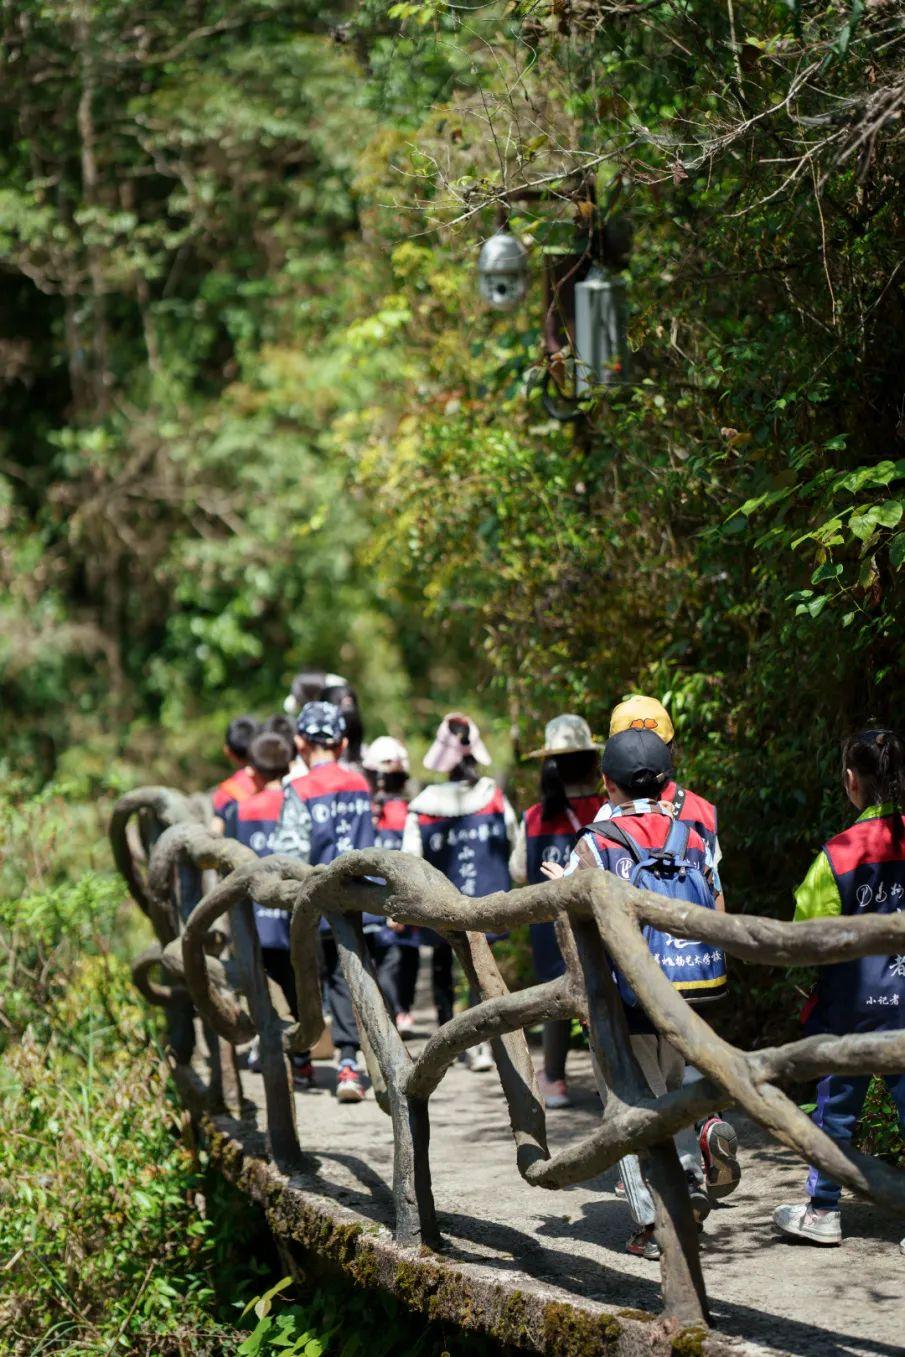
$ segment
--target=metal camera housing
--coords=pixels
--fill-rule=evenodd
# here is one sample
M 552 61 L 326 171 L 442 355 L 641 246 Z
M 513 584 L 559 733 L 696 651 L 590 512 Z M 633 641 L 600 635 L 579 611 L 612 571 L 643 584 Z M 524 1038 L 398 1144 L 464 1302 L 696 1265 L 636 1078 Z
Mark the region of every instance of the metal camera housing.
M 482 297 L 489 305 L 499 309 L 510 309 L 524 297 L 528 283 L 527 252 L 516 237 L 506 230 L 500 230 L 484 242 L 478 258 L 479 290 Z

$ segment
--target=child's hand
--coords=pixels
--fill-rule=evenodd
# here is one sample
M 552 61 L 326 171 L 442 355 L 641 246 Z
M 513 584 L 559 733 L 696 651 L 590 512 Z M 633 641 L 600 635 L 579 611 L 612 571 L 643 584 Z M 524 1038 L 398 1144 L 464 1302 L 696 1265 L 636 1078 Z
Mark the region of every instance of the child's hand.
M 543 875 L 549 879 L 553 880 L 562 878 L 565 874 L 565 870 L 562 864 L 546 861 L 541 864 L 540 870 Z

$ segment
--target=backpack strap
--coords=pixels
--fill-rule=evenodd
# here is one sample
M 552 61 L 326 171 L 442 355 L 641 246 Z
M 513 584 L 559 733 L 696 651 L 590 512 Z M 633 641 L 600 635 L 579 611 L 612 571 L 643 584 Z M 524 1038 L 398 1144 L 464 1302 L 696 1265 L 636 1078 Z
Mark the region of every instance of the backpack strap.
M 672 823 L 665 843 L 661 852 L 665 855 L 670 855 L 678 859 L 684 859 L 687 853 L 691 827 L 689 823 L 674 819 Z
M 674 819 L 679 820 L 684 806 L 687 795 L 687 789 L 681 786 L 677 786 L 676 794 L 672 802 Z
M 636 864 L 640 864 L 645 859 L 647 855 L 632 838 L 613 819 L 599 823 L 593 823 L 582 828 L 578 837 L 589 834 L 595 834 L 616 844 L 627 850 Z

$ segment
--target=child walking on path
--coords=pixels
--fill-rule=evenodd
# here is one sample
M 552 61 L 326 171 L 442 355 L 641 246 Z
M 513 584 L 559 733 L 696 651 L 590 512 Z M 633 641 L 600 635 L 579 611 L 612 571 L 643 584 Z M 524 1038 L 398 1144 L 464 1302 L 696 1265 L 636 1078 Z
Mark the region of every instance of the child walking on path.
M 669 806 L 660 797 L 673 772 L 668 745 L 649 728 L 630 728 L 608 738 L 602 762 L 608 800 L 607 812 L 586 828 L 571 857 L 567 873 L 583 869 L 608 870 L 631 882 L 650 865 L 653 870 L 637 882 L 651 889 L 713 908 L 711 853 L 707 845 L 691 824 L 680 827 Z M 686 1066 L 681 1055 L 654 1027 L 621 977 L 617 974 L 632 1050 L 652 1093 L 658 1097 L 681 1086 Z M 726 987 L 723 955 L 693 943 L 676 953 L 670 935 L 649 933 L 648 943 L 672 983 L 697 998 L 720 995 Z M 637 1229 L 627 1243 L 627 1252 L 649 1259 L 660 1257 L 654 1234 L 654 1206 L 635 1155 L 621 1160 L 622 1182 Z M 697 1134 L 688 1127 L 675 1136 L 696 1219 L 702 1223 L 712 1206 L 702 1170 Z M 671 891 L 662 880 L 674 873 L 681 886 Z M 739 1181 L 734 1173 L 729 1190 Z
M 691 824 L 707 845 L 711 855 L 716 898 L 715 907 L 721 911 L 726 908 L 719 873 L 721 854 L 718 836 L 716 807 L 704 798 L 676 781 L 674 776 L 669 779 L 660 792 L 659 799 L 670 804 L 677 819 Z M 658 699 L 642 695 L 632 695 L 614 708 L 611 714 L 609 733 L 610 737 L 628 729 L 652 731 L 663 739 L 674 758 L 674 727 L 667 710 Z
M 408 801 L 404 795 L 409 776 L 409 755 L 401 741 L 387 735 L 378 737 L 368 746 L 363 763 L 364 772 L 371 788 L 373 818 L 376 838 L 375 848 L 393 851 L 401 851 L 408 812 Z M 388 920 L 374 936 L 374 952 L 379 983 L 393 1010 L 397 1030 L 405 1037 L 412 1032 L 414 1024 L 411 1012 L 415 992 L 419 960 L 420 929 Z
M 510 888 L 508 861 L 518 829 L 516 814 L 494 779 L 479 774 L 479 765 L 489 766 L 491 760 L 475 723 L 461 713 L 451 713 L 441 722 L 434 741 L 423 762 L 428 770 L 449 775 L 448 782 L 427 786 L 410 804 L 403 840 L 403 850 L 423 858 L 442 872 L 465 896 L 478 897 Z M 434 934 L 433 984 L 438 1020 L 441 1026 L 453 1016 L 452 946 Z M 493 1062 L 488 1043 L 482 1043 L 469 1054 L 469 1067 L 476 1072 L 492 1069 Z
M 886 728 L 867 729 L 847 740 L 843 752 L 843 789 L 859 814 L 854 824 L 825 843 L 796 894 L 795 921 L 827 917 L 898 913 L 905 906 L 905 746 L 897 734 Z M 897 1031 L 905 1030 L 905 955 L 865 957 L 820 968 L 816 990 L 806 1010 L 805 1030 L 809 1034 Z M 807 1179 L 805 1204 L 781 1204 L 774 1213 L 774 1224 L 782 1234 L 817 1245 L 840 1245 L 842 1238 L 839 1185 L 812 1166 Z M 830 1075 L 818 1082 L 814 1122 L 844 1148 L 851 1145 L 870 1082 L 870 1075 Z M 905 1071 L 884 1077 L 905 1131 Z
M 216 787 L 212 795 L 212 802 L 214 814 L 211 826 L 212 832 L 220 834 L 224 833 L 224 814 L 229 805 L 250 795 L 257 790 L 253 769 L 250 765 L 250 751 L 253 740 L 260 732 L 260 725 L 254 717 L 243 715 L 229 721 L 222 750 L 233 767 L 233 773 Z
M 362 774 L 340 762 L 346 749 L 345 721 L 338 708 L 324 701 L 307 702 L 297 720 L 297 745 L 310 772 L 288 784 L 273 849 L 314 865 L 327 864 L 348 850 L 372 848 L 375 838 L 368 785 Z M 339 963 L 338 950 L 326 924 L 321 922 L 324 991 L 331 1017 L 332 1038 L 338 1053 L 337 1099 L 345 1103 L 360 1102 L 366 1094 L 355 1064 L 359 1038 L 351 996 Z M 384 920 L 364 914 L 364 928 L 380 926 Z
M 225 809 L 224 834 L 249 847 L 261 857 L 270 856 L 284 800 L 283 783 L 293 755 L 292 745 L 277 732 L 265 732 L 254 739 L 249 752 L 250 764 L 254 777 L 254 792 L 238 801 L 231 801 Z M 285 910 L 267 907 L 252 902 L 264 969 L 282 990 L 293 1016 L 298 1016 L 295 982 L 290 956 L 290 914 Z M 293 1055 L 291 1060 L 294 1086 L 305 1089 L 314 1085 L 314 1070 L 308 1055 Z M 256 1041 L 249 1054 L 248 1063 L 251 1069 L 259 1068 Z
M 520 824 L 509 866 L 513 882 L 536 884 L 548 879 L 552 869 L 566 866 L 577 832 L 594 819 L 607 797 L 601 790 L 600 746 L 593 741 L 588 723 L 578 715 L 564 714 L 554 718 L 546 725 L 544 747 L 526 756 L 543 760 L 540 777 L 541 800 L 527 809 Z M 566 1080 L 566 1065 L 571 1029 L 570 1020 L 549 1020 L 543 1026 L 543 1070 L 539 1080 L 546 1107 L 554 1109 L 571 1105 Z M 556 979 L 566 971 L 552 922 L 530 925 L 531 948 L 536 978 L 541 983 Z

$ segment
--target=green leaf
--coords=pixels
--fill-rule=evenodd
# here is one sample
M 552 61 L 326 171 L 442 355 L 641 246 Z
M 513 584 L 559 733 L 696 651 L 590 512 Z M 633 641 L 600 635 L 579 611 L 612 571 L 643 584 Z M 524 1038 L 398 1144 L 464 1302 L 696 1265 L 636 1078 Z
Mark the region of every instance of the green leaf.
M 872 511 L 874 519 L 879 525 L 888 528 L 894 528 L 900 521 L 903 514 L 903 506 L 900 500 L 887 500 Z
M 891 541 L 889 548 L 889 560 L 894 569 L 900 569 L 905 562 L 905 533 L 898 533 Z
M 816 584 L 824 582 L 830 579 L 835 579 L 842 575 L 844 567 L 841 563 L 832 563 L 826 562 L 818 567 L 812 574 L 811 579 L 811 583 Z
M 273 1298 L 292 1285 L 292 1277 L 286 1276 L 260 1297 L 252 1298 L 242 1311 L 243 1318 L 252 1308 L 258 1317 L 262 1318 L 268 1314 L 271 1308 Z
M 851 515 L 848 525 L 850 532 L 861 541 L 867 541 L 871 536 L 874 530 L 874 522 L 870 510 L 863 512 L 856 512 Z

